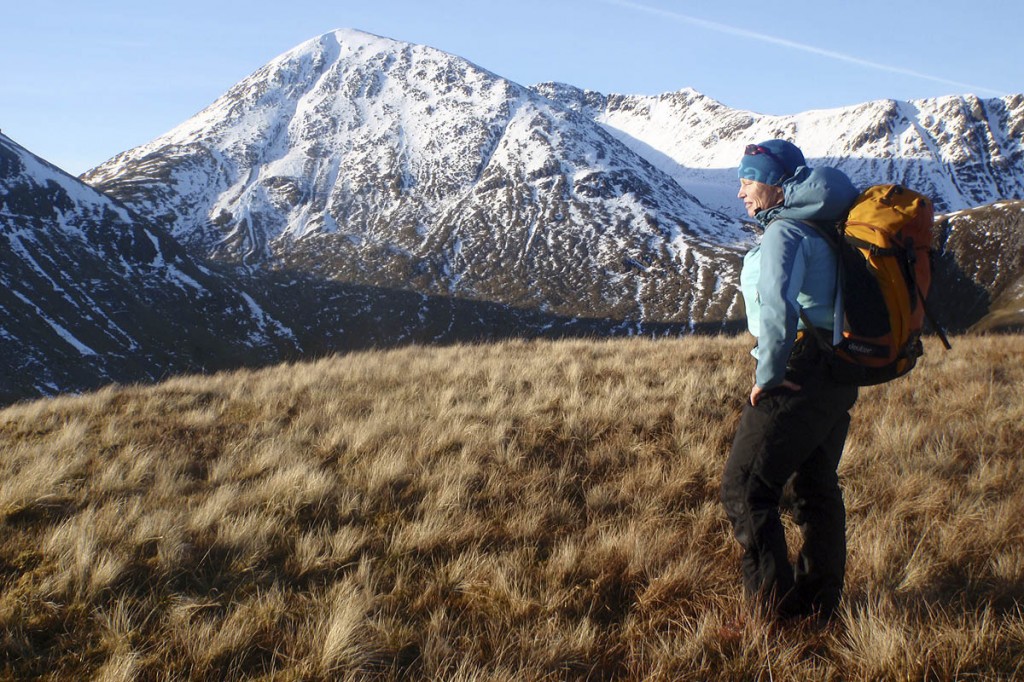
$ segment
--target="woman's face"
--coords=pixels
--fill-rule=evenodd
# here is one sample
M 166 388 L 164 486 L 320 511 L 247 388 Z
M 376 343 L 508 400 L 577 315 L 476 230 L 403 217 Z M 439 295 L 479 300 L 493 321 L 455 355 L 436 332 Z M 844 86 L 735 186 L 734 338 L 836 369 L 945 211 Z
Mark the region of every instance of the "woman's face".
M 740 189 L 737 196 L 742 200 L 749 216 L 753 217 L 760 211 L 777 206 L 783 202 L 784 192 L 782 188 L 774 185 L 770 185 L 743 177 L 740 181 Z

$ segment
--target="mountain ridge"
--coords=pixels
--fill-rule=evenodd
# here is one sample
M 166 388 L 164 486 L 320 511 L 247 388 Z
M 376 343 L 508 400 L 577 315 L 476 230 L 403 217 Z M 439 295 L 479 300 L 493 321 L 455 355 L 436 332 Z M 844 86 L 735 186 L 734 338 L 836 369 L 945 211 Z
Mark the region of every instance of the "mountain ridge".
M 812 165 L 831 165 L 845 171 L 858 186 L 887 183 L 905 184 L 933 198 L 940 213 L 977 207 L 1001 198 L 1024 197 L 1024 178 L 1016 171 L 1024 165 L 1024 94 L 985 99 L 970 95 L 901 101 L 889 99 L 836 108 L 813 110 L 793 115 L 769 115 L 731 108 L 689 88 L 656 96 L 607 95 L 562 84 L 544 83 L 533 87 L 605 126 L 641 155 L 645 155 L 709 206 L 739 218 L 734 196 L 721 190 L 745 144 L 781 136 L 799 145 Z

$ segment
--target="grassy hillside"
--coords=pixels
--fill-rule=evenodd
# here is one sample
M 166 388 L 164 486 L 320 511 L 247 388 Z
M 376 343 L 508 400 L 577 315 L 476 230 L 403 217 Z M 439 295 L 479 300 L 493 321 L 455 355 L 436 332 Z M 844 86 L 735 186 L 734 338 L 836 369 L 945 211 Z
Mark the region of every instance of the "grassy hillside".
M 824 630 L 751 621 L 731 627 L 742 610 L 736 546 L 717 500 L 718 480 L 752 370 L 747 339 L 713 339 L 528 342 L 371 352 L 266 370 L 173 380 L 150 388 L 128 387 L 10 407 L 0 413 L 0 662 L 2 679 L 199 680 L 562 680 L 731 680 L 1022 679 L 1024 671 L 1024 337 L 956 338 L 951 353 L 932 342 L 919 370 L 894 384 L 862 391 L 841 471 L 849 514 L 850 557 L 846 596 L 839 622 Z

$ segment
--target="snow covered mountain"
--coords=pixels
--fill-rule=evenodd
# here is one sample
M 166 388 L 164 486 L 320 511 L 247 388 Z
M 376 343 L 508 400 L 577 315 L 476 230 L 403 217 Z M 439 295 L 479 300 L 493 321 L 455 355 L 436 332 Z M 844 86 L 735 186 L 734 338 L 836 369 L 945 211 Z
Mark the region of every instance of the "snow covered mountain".
M 535 86 L 535 90 L 596 121 L 617 138 L 674 179 L 708 206 L 739 218 L 743 210 L 735 199 L 735 168 L 745 144 L 778 137 L 791 140 L 803 150 L 810 165 L 831 165 L 844 171 L 860 186 L 885 183 L 903 184 L 932 197 L 939 212 L 959 211 L 1004 199 L 1024 197 L 1024 94 L 986 100 L 965 96 L 907 101 L 882 100 L 844 108 L 811 111 L 789 116 L 769 116 L 729 108 L 691 89 L 657 96 L 605 95 L 560 84 L 547 83 Z
M 639 330 L 644 324 L 713 325 L 742 316 L 736 292 L 737 255 L 751 244 L 736 196 L 735 164 L 744 144 L 776 136 L 792 139 L 804 149 L 811 165 L 830 164 L 845 170 L 859 185 L 896 181 L 932 195 L 940 212 L 971 208 L 1002 199 L 1024 198 L 1024 95 L 988 100 L 960 97 L 904 102 L 887 101 L 789 116 L 765 116 L 729 108 L 689 89 L 656 97 L 605 95 L 551 82 L 526 89 L 451 54 L 344 29 L 312 39 L 267 64 L 192 119 L 146 145 L 125 152 L 83 176 L 85 180 L 155 220 L 198 254 L 220 260 L 312 275 L 318 279 L 499 304 L 566 317 L 612 320 Z
M 587 117 L 457 57 L 429 48 L 346 30 L 329 33 L 301 45 L 267 64 L 189 121 L 148 144 L 121 154 L 82 177 L 142 214 L 156 218 L 171 234 L 199 253 L 223 260 L 313 273 L 324 279 L 491 302 L 559 315 L 640 323 L 698 325 L 737 316 L 736 262 L 750 240 L 739 222 L 704 207 L 680 186 Z
M 861 185 L 897 181 L 930 194 L 945 214 L 936 221 L 938 317 L 950 328 L 1024 328 L 1024 96 L 884 102 L 778 118 L 733 110 L 690 90 L 654 97 L 604 95 L 550 82 L 526 89 L 451 54 L 344 29 L 308 41 L 267 64 L 196 116 L 146 145 L 119 154 L 77 181 L 0 134 L 0 402 L 120 381 L 146 380 L 180 370 L 275 362 L 304 353 L 316 355 L 371 346 L 538 336 L 673 333 L 737 328 L 743 314 L 736 287 L 739 257 L 753 241 L 736 198 L 735 165 L 745 143 L 775 137 L 791 138 L 805 150 L 812 166 L 826 163 L 844 169 Z
M 153 379 L 174 371 L 199 370 L 273 359 L 298 352 L 294 334 L 266 311 L 238 282 L 201 265 L 160 229 L 85 184 L 45 162 L 0 133 L 0 344 L 0 404 L 24 397 L 91 388 L 107 382 Z

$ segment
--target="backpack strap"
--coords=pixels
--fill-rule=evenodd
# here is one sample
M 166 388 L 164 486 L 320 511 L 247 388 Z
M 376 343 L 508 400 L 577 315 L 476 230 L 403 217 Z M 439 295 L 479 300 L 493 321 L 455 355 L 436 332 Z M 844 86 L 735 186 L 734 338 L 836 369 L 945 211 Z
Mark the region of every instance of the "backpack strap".
M 799 311 L 799 315 L 805 326 L 805 331 L 811 335 L 819 347 L 829 356 L 833 355 L 835 351 L 835 343 L 829 343 L 824 337 L 818 327 L 813 324 L 802 307 Z
M 800 316 L 805 325 L 821 346 L 831 351 L 841 343 L 842 339 L 843 322 L 845 314 L 843 302 L 843 294 L 845 277 L 841 247 L 843 221 L 823 223 L 818 221 L 802 220 L 801 223 L 811 228 L 818 234 L 831 246 L 836 257 L 836 285 L 834 302 L 833 331 L 831 343 L 825 342 L 819 330 L 812 324 L 803 309 L 800 310 Z
M 799 222 L 811 228 L 818 234 L 824 238 L 834 249 L 838 250 L 842 231 L 838 228 L 841 222 L 827 222 L 804 220 L 800 220 Z
M 881 247 L 876 244 L 851 236 L 844 237 L 847 242 L 856 247 L 868 250 L 872 255 L 891 256 L 897 256 L 906 253 L 906 249 L 896 246 L 888 248 Z
M 937 323 L 928 306 L 926 300 L 919 287 L 917 287 L 917 292 L 923 308 L 926 317 L 941 340 L 944 346 L 947 351 L 952 348 L 945 331 L 942 326 Z

